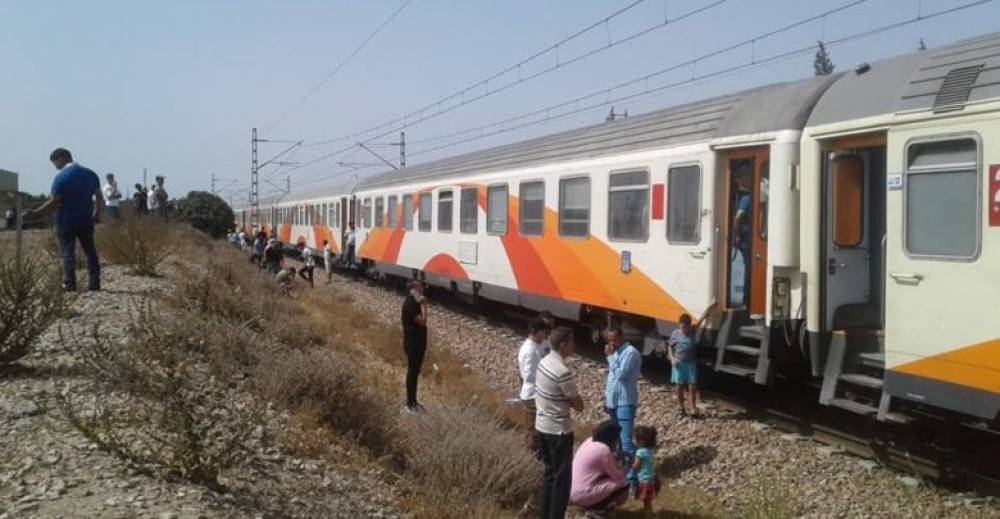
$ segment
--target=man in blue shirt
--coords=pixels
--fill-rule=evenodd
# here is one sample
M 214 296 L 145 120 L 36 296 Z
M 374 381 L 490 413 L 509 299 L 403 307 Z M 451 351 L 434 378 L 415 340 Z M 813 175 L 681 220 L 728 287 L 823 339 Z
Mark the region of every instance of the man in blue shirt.
M 89 290 L 94 291 L 100 290 L 100 271 L 99 260 L 94 241 L 94 228 L 104 204 L 98 176 L 93 171 L 75 163 L 70 152 L 62 148 L 58 148 L 50 154 L 50 160 L 59 172 L 54 179 L 51 190 L 51 198 L 34 210 L 29 210 L 24 213 L 24 219 L 39 219 L 57 210 L 57 234 L 59 242 L 64 276 L 63 289 L 69 291 L 76 291 L 75 260 L 75 245 L 78 240 L 86 256 L 89 276 Z
M 749 291 L 749 282 L 751 267 L 750 249 L 751 245 L 751 220 L 752 200 L 751 196 L 752 182 L 752 172 L 747 166 L 738 171 L 736 178 L 738 193 L 736 201 L 736 211 L 733 218 L 732 233 L 734 246 L 739 253 L 743 264 L 743 293 L 742 300 L 730 302 L 739 306 L 745 306 L 747 302 L 747 295 Z M 731 257 L 731 263 L 730 268 L 732 273 L 735 257 Z
M 635 452 L 632 435 L 638 402 L 638 382 L 642 361 L 640 352 L 632 345 L 625 341 L 621 327 L 610 327 L 606 333 L 607 343 L 603 349 L 608 361 L 608 372 L 605 393 L 605 404 L 609 417 L 621 427 L 620 437 L 622 450 L 627 454 L 630 462 Z

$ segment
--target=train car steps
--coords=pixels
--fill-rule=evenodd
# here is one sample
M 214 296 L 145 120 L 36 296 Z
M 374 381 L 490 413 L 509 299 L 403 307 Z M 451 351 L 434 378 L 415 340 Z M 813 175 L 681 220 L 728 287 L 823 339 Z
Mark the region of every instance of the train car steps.
M 726 346 L 726 350 L 750 356 L 757 357 L 760 355 L 760 348 L 739 344 L 732 344 Z
M 857 401 L 844 398 L 834 398 L 830 400 L 829 405 L 835 407 L 843 409 L 858 414 L 869 416 L 876 415 L 878 412 L 878 408 Z
M 873 389 L 882 390 L 884 383 L 884 379 L 861 373 L 844 373 L 839 376 L 840 380 L 848 383 Z
M 764 336 L 765 331 L 763 325 L 755 324 L 756 325 L 741 326 L 739 329 L 739 336 L 744 339 L 756 340 L 757 341 L 762 341 Z

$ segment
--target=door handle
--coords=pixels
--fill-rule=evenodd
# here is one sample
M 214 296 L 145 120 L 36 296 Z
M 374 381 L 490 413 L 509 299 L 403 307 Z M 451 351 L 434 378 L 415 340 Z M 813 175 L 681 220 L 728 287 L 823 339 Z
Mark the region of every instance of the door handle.
M 847 268 L 847 264 L 839 262 L 834 258 L 830 258 L 828 261 L 828 274 L 835 275 L 838 269 L 843 269 Z
M 697 250 L 689 251 L 689 255 L 693 258 L 700 259 L 700 258 L 704 258 L 707 254 L 707 250 L 703 249 L 701 249 Z
M 924 278 L 923 274 L 900 272 L 893 272 L 889 274 L 894 280 L 905 282 L 918 283 Z

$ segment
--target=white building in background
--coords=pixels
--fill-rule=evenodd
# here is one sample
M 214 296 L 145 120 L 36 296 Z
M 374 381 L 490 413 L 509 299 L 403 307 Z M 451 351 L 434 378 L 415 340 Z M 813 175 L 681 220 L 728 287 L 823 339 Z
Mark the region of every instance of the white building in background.
M 14 172 L 2 169 L 0 169 L 0 192 L 9 191 L 13 192 L 18 191 L 18 174 Z

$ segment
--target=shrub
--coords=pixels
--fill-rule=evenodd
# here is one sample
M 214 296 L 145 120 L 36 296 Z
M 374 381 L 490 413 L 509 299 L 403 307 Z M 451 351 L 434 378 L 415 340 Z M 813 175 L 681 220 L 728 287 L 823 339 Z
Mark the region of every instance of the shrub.
M 0 365 L 14 362 L 26 356 L 37 339 L 55 319 L 64 314 L 68 303 L 67 294 L 61 290 L 61 274 L 53 264 L 40 261 L 26 260 L 18 267 L 12 253 L 0 259 Z
M 156 276 L 158 267 L 169 254 L 175 237 L 172 227 L 153 217 L 130 217 L 117 220 L 98 226 L 95 238 L 100 258 L 109 263 L 127 266 L 131 273 L 142 276 Z
M 441 408 L 429 409 L 426 413 L 405 417 L 402 436 L 410 470 L 423 482 L 422 489 L 431 492 L 438 490 L 445 493 L 454 492 L 470 501 L 493 502 L 508 507 L 518 507 L 530 499 L 539 486 L 541 467 L 525 441 L 523 432 L 504 427 L 499 418 L 472 404 L 446 404 Z
M 96 329 L 79 348 L 84 360 L 84 369 L 92 381 L 56 396 L 59 407 L 66 419 L 92 442 L 141 471 L 190 480 L 214 488 L 220 488 L 218 477 L 221 471 L 239 462 L 246 453 L 246 443 L 259 421 L 259 413 L 253 403 L 228 390 L 191 358 L 211 350 L 211 335 L 204 333 L 206 323 L 194 322 L 186 316 L 163 315 L 148 305 L 132 313 L 125 343 L 113 344 Z
M 223 237 L 234 226 L 235 216 L 229 205 L 219 197 L 211 193 L 200 191 L 190 191 L 186 197 L 177 201 L 178 212 L 180 219 L 216 239 Z

